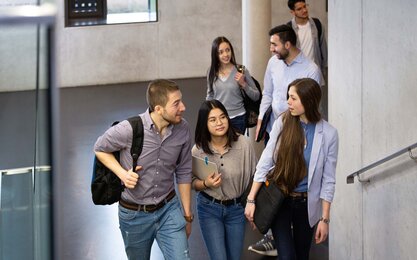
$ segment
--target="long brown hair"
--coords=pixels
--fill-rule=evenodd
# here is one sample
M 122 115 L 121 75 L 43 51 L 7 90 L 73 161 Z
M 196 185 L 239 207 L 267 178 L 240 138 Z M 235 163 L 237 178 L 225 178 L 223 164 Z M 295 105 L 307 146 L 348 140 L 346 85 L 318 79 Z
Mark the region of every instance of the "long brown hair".
M 231 51 L 231 55 L 230 64 L 231 62 L 234 66 L 238 65 L 236 63 L 234 51 L 233 47 L 231 43 L 227 38 L 223 36 L 219 36 L 213 40 L 211 51 L 211 64 L 209 70 L 209 87 L 211 91 L 213 88 L 213 84 L 217 79 L 217 75 L 220 69 L 219 48 L 221 43 L 227 43 L 230 47 Z
M 275 181 L 280 189 L 287 195 L 293 191 L 301 180 L 308 174 L 308 168 L 305 162 L 304 155 L 304 151 L 305 137 L 304 132 L 301 126 L 299 116 L 292 116 L 288 109 L 282 116 L 283 124 L 281 133 L 279 134 L 277 142 L 278 150 L 276 154 L 275 168 L 270 177 Z M 297 79 L 289 84 L 288 89 L 293 86 L 304 107 L 307 120 L 311 123 L 316 123 L 321 120 L 321 115 L 319 111 L 319 107 L 321 96 L 321 89 L 315 80 L 307 78 Z

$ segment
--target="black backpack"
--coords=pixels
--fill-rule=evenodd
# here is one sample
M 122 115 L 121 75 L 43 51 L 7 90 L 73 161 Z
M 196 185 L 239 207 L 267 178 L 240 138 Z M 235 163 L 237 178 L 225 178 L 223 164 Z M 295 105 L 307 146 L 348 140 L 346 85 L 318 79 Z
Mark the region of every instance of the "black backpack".
M 121 184 L 121 180 L 109 169 L 103 164 L 95 157 L 94 160 L 92 181 L 91 185 L 92 199 L 94 204 L 99 205 L 109 205 L 119 201 L 121 197 L 121 194 L 125 187 Z M 141 155 L 143 144 L 143 126 L 142 119 L 138 116 L 127 119 L 131 125 L 133 130 L 133 137 L 132 142 L 131 153 L 133 160 L 133 170 L 135 170 L 140 153 Z M 116 159 L 120 162 L 120 153 L 121 152 L 117 151 L 113 153 Z M 119 123 L 118 120 L 111 125 L 113 126 Z
M 252 75 L 252 79 L 255 83 L 256 87 L 258 90 L 260 94 L 259 98 L 255 101 L 248 97 L 243 89 L 242 91 L 241 89 L 241 93 L 243 97 L 244 106 L 246 111 L 246 128 L 251 128 L 257 125 L 258 118 L 259 114 L 259 110 L 262 98 L 262 91 L 259 83 Z

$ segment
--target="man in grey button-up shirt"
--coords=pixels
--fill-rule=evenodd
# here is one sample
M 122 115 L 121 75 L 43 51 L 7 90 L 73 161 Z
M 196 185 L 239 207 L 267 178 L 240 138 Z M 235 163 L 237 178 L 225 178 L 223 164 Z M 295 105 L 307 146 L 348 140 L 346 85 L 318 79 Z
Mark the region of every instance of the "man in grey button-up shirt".
M 189 259 L 189 255 L 187 238 L 191 232 L 191 224 L 193 217 L 191 210 L 191 138 L 189 124 L 181 117 L 186 108 L 182 101 L 182 95 L 176 83 L 168 80 L 155 80 L 150 83 L 147 92 L 147 99 L 149 106 L 149 110 L 139 116 L 142 118 L 144 129 L 144 140 L 142 152 L 138 160 L 138 166 L 135 170 L 131 170 L 132 158 L 130 153 L 133 131 L 130 123 L 126 120 L 108 129 L 97 141 L 94 148 L 97 158 L 117 175 L 126 187 L 122 194 L 121 203 L 119 203 L 119 217 L 120 227 L 129 259 L 149 259 L 153 240 L 156 239 L 166 259 Z M 178 189 L 183 208 L 183 212 L 178 198 L 169 195 L 175 192 L 174 175 L 178 185 Z M 143 209 L 143 204 L 151 208 L 156 205 L 163 206 L 154 211 L 149 212 Z M 120 164 L 115 158 L 111 152 L 120 151 Z

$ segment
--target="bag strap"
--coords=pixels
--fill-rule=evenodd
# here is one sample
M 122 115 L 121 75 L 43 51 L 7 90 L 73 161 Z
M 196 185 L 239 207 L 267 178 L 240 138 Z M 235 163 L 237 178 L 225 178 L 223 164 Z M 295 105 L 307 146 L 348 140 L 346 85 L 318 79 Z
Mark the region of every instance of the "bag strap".
M 318 31 L 319 40 L 321 39 L 322 33 L 322 26 L 320 20 L 318 18 L 314 18 L 314 17 L 312 18 Z
M 136 116 L 128 119 L 128 120 L 132 127 L 133 131 L 133 136 L 132 140 L 131 153 L 133 160 L 132 167 L 133 165 L 133 170 L 134 172 L 137 165 L 137 161 L 142 151 L 143 145 L 143 139 L 144 133 L 143 124 L 142 120 L 140 116 Z
M 319 19 L 317 18 L 312 18 L 315 24 L 318 31 L 319 41 L 319 47 L 321 59 L 323 60 L 323 56 L 321 48 L 322 44 L 322 25 Z

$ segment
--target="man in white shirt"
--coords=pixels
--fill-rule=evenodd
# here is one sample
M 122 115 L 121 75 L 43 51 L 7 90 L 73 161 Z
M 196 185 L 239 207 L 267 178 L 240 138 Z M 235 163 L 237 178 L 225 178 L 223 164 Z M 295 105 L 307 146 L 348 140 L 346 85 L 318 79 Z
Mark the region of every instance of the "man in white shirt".
M 324 29 L 319 19 L 309 17 L 308 6 L 304 0 L 288 0 L 288 6 L 292 15 L 293 15 L 293 19 L 287 23 L 293 28 L 297 35 L 297 47 L 302 50 L 305 55 L 315 62 L 317 66 L 319 66 L 323 74 L 325 69 L 327 66 L 327 43 L 325 37 Z

